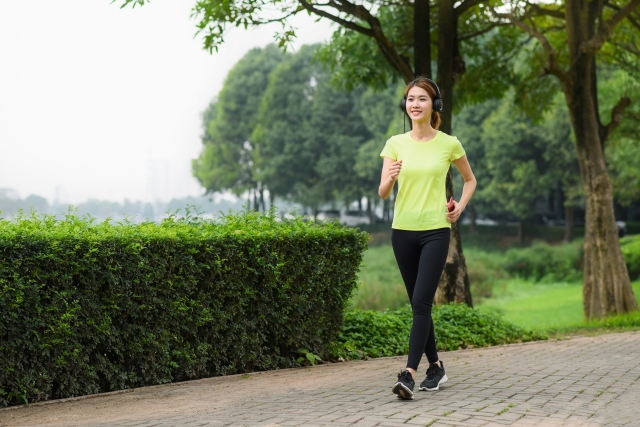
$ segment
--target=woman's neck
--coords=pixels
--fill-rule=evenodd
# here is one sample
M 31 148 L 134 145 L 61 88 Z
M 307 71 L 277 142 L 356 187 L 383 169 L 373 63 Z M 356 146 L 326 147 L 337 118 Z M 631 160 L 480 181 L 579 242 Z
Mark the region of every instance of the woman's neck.
M 433 129 L 431 125 L 429 120 L 422 120 L 420 121 L 413 121 L 412 124 L 411 136 L 414 140 L 421 141 L 425 141 L 434 138 L 437 133 L 437 130 Z

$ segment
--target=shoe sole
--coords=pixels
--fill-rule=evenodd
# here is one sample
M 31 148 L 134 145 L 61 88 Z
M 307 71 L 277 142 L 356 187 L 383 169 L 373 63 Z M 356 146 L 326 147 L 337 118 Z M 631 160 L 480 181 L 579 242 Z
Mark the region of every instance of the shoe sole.
M 434 388 L 429 388 L 420 386 L 419 389 L 419 390 L 424 391 L 435 391 L 439 390 L 439 386 L 447 381 L 448 379 L 447 375 L 445 374 L 443 377 Z
M 398 395 L 398 397 L 404 400 L 409 400 L 413 399 L 413 392 L 409 389 L 403 384 L 399 382 L 397 382 L 392 388 L 392 392 L 397 395 Z

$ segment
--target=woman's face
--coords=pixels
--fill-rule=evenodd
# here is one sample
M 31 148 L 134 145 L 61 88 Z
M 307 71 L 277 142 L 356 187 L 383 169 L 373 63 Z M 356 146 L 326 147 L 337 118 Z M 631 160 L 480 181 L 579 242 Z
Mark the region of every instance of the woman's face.
M 409 116 L 412 120 L 418 121 L 426 118 L 429 119 L 432 112 L 432 100 L 428 93 L 422 87 L 414 86 L 409 91 L 407 95 L 406 109 Z

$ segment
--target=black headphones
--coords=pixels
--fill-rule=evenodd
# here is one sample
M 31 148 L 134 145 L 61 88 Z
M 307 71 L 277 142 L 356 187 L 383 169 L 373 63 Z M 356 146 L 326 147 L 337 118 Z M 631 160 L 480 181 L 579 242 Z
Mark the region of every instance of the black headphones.
M 443 103 L 440 91 L 436 83 L 432 80 L 426 77 L 420 76 L 412 81 L 410 84 L 414 87 L 420 81 L 425 81 L 431 84 L 434 89 L 435 89 L 436 93 L 436 97 L 437 98 L 433 99 L 432 105 L 433 111 L 440 112 L 443 110 Z M 400 108 L 404 113 L 408 115 L 406 109 L 406 105 L 407 99 L 405 94 L 400 103 Z

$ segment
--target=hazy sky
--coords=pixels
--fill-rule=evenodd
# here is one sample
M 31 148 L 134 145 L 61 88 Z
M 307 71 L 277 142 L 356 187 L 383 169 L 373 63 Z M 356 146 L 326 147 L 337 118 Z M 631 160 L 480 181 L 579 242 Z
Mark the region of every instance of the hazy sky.
M 189 17 L 194 0 L 155 0 L 143 7 L 119 9 L 120 0 L 113 4 L 108 0 L 1 0 L 0 6 L 0 188 L 13 188 L 22 197 L 35 194 L 69 203 L 76 203 L 92 198 L 111 200 L 165 198 L 202 194 L 202 190 L 191 176 L 189 163 L 200 153 L 201 113 L 221 88 L 227 72 L 250 48 L 271 43 L 279 25 L 246 31 L 234 28 L 226 37 L 226 43 L 215 54 L 202 50 L 202 39 L 195 35 L 195 21 Z M 297 18 L 298 40 L 294 46 L 328 40 L 332 31 L 329 23 L 305 17 Z

